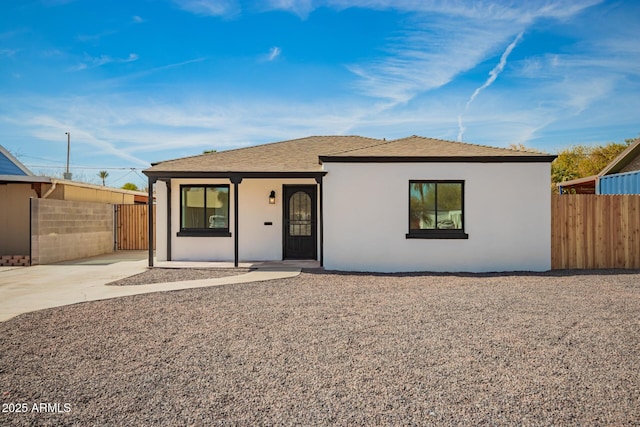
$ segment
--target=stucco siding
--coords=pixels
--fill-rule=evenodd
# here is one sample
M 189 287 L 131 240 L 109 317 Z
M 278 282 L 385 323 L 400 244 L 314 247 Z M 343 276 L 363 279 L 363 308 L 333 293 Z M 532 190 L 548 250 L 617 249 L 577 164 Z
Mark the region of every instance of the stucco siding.
M 283 230 L 282 217 L 282 181 L 274 180 L 243 180 L 239 188 L 240 196 L 239 223 L 241 228 L 239 236 L 239 258 L 243 260 L 282 260 L 282 234 Z M 276 194 L 276 204 L 268 204 L 268 195 L 273 190 Z M 273 225 L 264 225 L 270 221 Z
M 30 226 L 29 201 L 30 197 L 37 197 L 36 192 L 31 189 L 31 184 L 4 184 L 0 186 L 0 255 L 29 255 L 30 241 L 30 236 L 29 232 Z
M 472 163 L 464 164 L 444 163 L 402 164 L 380 163 L 324 163 L 327 174 L 324 187 L 324 264 L 327 269 L 354 271 L 396 272 L 403 271 L 462 271 L 475 272 L 524 270 L 541 271 L 550 270 L 550 226 L 551 222 L 549 182 L 550 167 L 549 163 Z M 409 215 L 409 180 L 465 180 L 464 205 L 464 231 L 469 235 L 468 239 L 455 240 L 433 239 L 407 239 Z
M 83 184 L 84 186 L 67 185 L 67 184 L 60 182 L 47 198 L 50 199 L 86 202 L 120 204 L 134 204 L 134 195 L 106 187 L 101 188 L 97 186 L 92 186 L 88 184 Z
M 171 184 L 171 259 L 175 261 L 234 261 L 234 187 L 228 179 L 199 180 L 187 179 L 172 179 Z M 311 179 L 281 180 L 277 179 L 244 179 L 239 185 L 239 260 L 244 261 L 282 260 L 283 223 L 283 207 L 282 202 L 284 184 L 301 184 L 316 185 L 315 180 Z M 180 226 L 180 185 L 221 184 L 229 185 L 229 227 L 232 237 L 193 237 L 177 236 Z M 157 184 L 157 205 L 158 209 L 157 226 L 157 260 L 162 261 L 167 259 L 166 244 L 166 231 L 161 230 L 166 222 L 166 191 L 164 184 Z M 268 196 L 273 189 L 276 193 L 276 204 L 268 204 Z

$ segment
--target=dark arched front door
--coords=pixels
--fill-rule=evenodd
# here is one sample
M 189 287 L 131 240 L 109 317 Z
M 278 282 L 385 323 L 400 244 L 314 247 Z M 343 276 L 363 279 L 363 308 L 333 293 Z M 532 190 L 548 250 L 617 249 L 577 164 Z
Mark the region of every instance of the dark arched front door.
M 292 186 L 284 186 L 284 243 L 283 254 L 285 259 L 317 259 L 317 241 L 316 186 Z

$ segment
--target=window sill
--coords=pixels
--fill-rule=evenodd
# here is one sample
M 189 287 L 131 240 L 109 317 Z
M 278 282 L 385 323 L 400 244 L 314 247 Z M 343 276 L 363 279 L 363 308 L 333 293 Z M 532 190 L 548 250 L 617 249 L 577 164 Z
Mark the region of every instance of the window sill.
M 411 232 L 406 234 L 406 239 L 467 239 L 469 238 L 468 234 L 467 234 L 462 231 L 451 232 L 447 231 L 432 231 L 430 232 Z
M 203 229 L 201 230 L 183 230 L 176 233 L 176 236 L 181 237 L 230 237 L 233 235 L 227 230 L 215 230 Z

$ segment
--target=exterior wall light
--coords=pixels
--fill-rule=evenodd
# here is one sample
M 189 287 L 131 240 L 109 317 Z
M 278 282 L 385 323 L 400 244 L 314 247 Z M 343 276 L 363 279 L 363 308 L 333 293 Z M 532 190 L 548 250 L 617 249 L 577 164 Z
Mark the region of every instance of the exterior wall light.
M 270 193 L 269 198 L 269 204 L 275 204 L 276 200 L 276 195 L 274 190 L 273 189 Z

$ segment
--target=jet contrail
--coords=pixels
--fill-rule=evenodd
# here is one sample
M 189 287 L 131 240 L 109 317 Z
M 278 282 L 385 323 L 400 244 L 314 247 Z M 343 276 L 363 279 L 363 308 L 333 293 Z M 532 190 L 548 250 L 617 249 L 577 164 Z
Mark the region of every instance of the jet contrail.
M 463 113 L 458 116 L 458 124 L 459 128 L 458 141 L 462 141 L 463 134 L 465 129 L 462 123 L 462 117 L 465 112 L 467 112 L 471 104 L 481 91 L 490 86 L 496 79 L 503 70 L 507 62 L 508 57 L 522 37 L 524 32 L 520 32 L 513 41 L 506 49 L 503 53 L 498 64 L 489 72 L 489 76 L 483 85 L 476 89 L 467 102 Z

